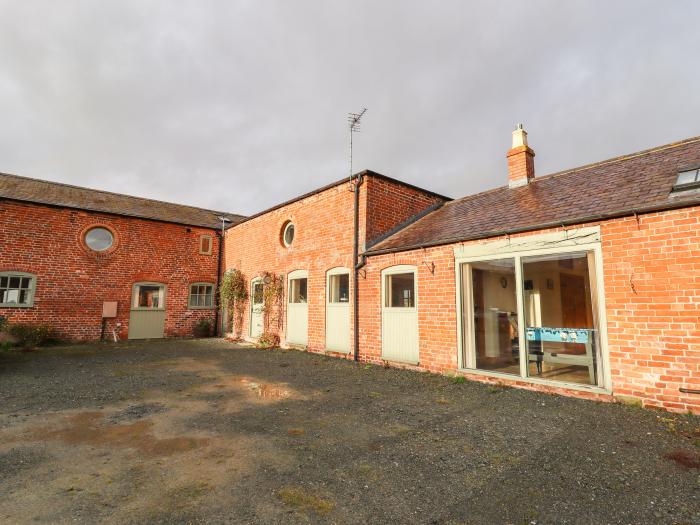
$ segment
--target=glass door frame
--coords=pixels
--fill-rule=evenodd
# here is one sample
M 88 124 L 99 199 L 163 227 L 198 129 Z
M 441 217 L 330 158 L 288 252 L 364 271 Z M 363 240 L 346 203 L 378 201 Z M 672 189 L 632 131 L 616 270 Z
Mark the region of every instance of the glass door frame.
M 567 232 L 559 232 L 529 236 L 506 241 L 494 241 L 477 245 L 465 245 L 455 248 L 456 297 L 457 315 L 458 367 L 459 371 L 563 388 L 608 393 L 612 393 L 608 349 L 602 252 L 598 228 L 583 228 L 575 231 L 584 231 L 584 234 L 569 240 Z M 525 319 L 522 259 L 531 256 L 577 253 L 578 252 L 592 252 L 595 265 L 594 271 L 596 279 L 595 288 L 598 297 L 591 298 L 593 308 L 597 309 L 599 343 L 596 350 L 598 367 L 598 385 L 588 385 L 543 379 L 528 376 L 528 363 L 527 344 L 525 338 Z M 474 311 L 471 277 L 471 263 L 514 258 L 515 264 L 520 365 L 520 376 L 475 368 L 476 362 L 475 348 Z M 561 236 L 561 246 L 539 247 Z M 594 230 L 597 235 L 584 235 Z

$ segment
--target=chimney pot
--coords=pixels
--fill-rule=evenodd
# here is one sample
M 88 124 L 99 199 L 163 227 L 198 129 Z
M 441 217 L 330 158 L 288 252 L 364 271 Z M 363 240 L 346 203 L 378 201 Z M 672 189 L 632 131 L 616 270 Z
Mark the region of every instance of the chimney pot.
M 527 137 L 527 133 L 523 128 L 523 124 L 518 124 L 512 135 L 512 147 L 507 154 L 509 178 L 508 183 L 509 187 L 512 188 L 527 185 L 534 176 L 534 160 L 535 152 L 528 146 Z

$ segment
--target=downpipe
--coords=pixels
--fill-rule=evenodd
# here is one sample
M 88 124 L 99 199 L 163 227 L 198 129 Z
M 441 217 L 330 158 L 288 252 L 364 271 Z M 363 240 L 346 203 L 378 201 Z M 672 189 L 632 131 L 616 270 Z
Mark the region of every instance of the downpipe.
M 358 173 L 354 187 L 354 228 L 353 251 L 353 357 L 354 361 L 359 361 L 359 271 L 365 264 L 365 260 L 364 256 L 359 261 L 359 215 L 360 193 L 360 187 L 363 181 L 362 175 Z

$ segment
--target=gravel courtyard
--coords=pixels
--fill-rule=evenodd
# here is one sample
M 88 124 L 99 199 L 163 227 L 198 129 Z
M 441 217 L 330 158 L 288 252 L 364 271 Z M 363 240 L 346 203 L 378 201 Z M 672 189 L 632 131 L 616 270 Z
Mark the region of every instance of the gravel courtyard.
M 450 378 L 371 366 L 295 351 L 271 351 L 242 348 L 221 340 L 207 339 L 57 347 L 31 353 L 0 353 L 0 523 L 327 523 L 700 524 L 700 421 L 696 418 L 618 405 L 597 403 L 475 383 L 459 383 Z

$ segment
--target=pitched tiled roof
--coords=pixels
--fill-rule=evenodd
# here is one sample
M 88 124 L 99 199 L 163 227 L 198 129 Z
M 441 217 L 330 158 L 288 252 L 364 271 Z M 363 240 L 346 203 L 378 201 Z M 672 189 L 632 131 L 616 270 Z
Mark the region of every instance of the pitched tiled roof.
M 234 224 L 244 220 L 244 216 L 132 196 L 41 180 L 0 173 L 0 198 L 94 211 L 188 225 L 216 228 L 221 226 L 220 216 L 227 216 Z
M 503 187 L 448 202 L 441 207 L 367 250 L 366 254 L 392 252 L 489 237 L 555 226 L 572 224 L 645 212 L 700 204 L 700 191 L 671 192 L 680 170 L 700 167 L 700 136 L 671 144 L 569 170 L 535 178 L 527 185 L 512 189 Z

